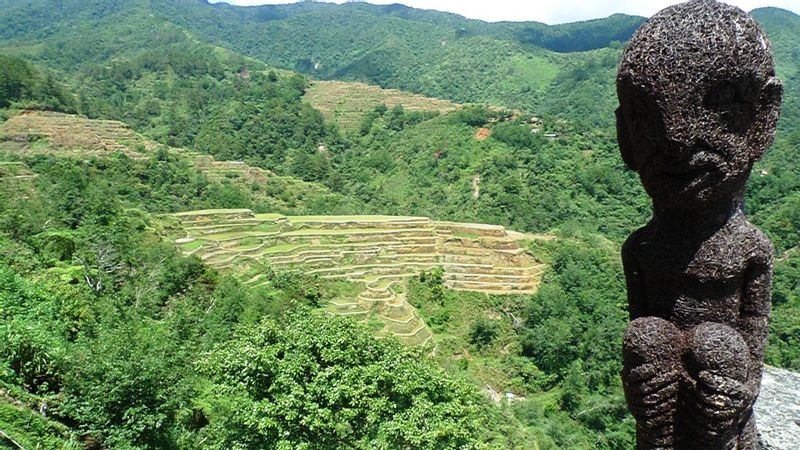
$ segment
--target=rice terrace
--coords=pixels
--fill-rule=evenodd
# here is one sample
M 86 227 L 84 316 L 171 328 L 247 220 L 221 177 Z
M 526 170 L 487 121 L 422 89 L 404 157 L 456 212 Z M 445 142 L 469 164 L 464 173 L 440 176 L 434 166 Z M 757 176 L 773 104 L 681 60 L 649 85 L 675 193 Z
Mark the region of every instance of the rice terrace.
M 40 154 L 45 153 L 79 157 L 101 156 L 121 152 L 133 159 L 147 158 L 143 153 L 147 150 L 152 150 L 157 146 L 129 128 L 125 123 L 113 120 L 89 120 L 74 115 L 45 111 L 23 111 L 5 122 L 0 129 L 6 149 L 26 155 Z M 58 148 L 57 153 L 52 150 Z
M 333 120 L 345 129 L 357 128 L 361 122 L 365 113 L 380 105 L 384 105 L 390 109 L 399 105 L 407 111 L 446 113 L 456 110 L 462 106 L 450 101 L 413 94 L 395 89 L 384 89 L 377 86 L 354 82 L 316 80 L 310 87 L 304 97 L 329 120 Z
M 42 155 L 80 159 L 107 158 L 122 154 L 133 160 L 146 161 L 161 149 L 178 158 L 184 160 L 196 171 L 203 174 L 213 184 L 231 183 L 249 191 L 254 184 L 267 186 L 265 190 L 253 193 L 277 208 L 286 208 L 289 204 L 302 207 L 305 197 L 330 194 L 327 189 L 317 184 L 309 183 L 291 176 L 280 176 L 269 170 L 247 164 L 241 161 L 217 161 L 214 156 L 180 148 L 163 146 L 132 130 L 127 124 L 118 121 L 89 119 L 78 115 L 46 111 L 21 110 L 0 125 L 0 152 L 5 152 L 18 158 Z M 13 181 L 17 187 L 21 181 L 34 177 L 22 162 L 7 162 L 0 165 L 0 182 L 5 178 L 7 184 Z
M 325 309 L 331 314 L 352 316 L 371 324 L 380 323 L 376 330 L 378 336 L 393 335 L 410 345 L 427 344 L 433 335 L 413 306 L 406 301 L 405 281 L 424 272 L 441 268 L 447 288 L 495 294 L 528 294 L 536 292 L 544 266 L 520 244 L 531 236 L 508 231 L 503 226 L 433 221 L 425 217 L 379 216 L 285 216 L 274 214 L 255 214 L 248 209 L 193 211 L 175 214 L 187 235 L 174 241 L 188 255 L 196 255 L 213 268 L 233 270 L 251 287 L 266 283 L 265 274 L 267 267 L 282 270 L 297 270 L 329 280 L 346 280 L 363 286 L 356 298 L 334 298 Z

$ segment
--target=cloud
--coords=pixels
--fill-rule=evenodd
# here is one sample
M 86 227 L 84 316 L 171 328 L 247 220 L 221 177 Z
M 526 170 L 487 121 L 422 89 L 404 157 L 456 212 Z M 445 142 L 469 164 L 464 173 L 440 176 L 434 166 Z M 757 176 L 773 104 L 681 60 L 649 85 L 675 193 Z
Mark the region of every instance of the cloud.
M 555 1 L 549 0 L 532 1 L 518 0 L 375 0 L 370 2 L 377 4 L 402 3 L 417 8 L 453 12 L 471 18 L 489 21 L 536 21 L 553 24 L 606 17 L 615 13 L 622 13 L 649 17 L 665 7 L 681 2 L 672 0 L 616 0 L 612 1 L 562 0 Z M 772 6 L 783 8 L 800 14 L 800 2 L 796 0 L 731 0 L 726 2 L 748 11 L 759 7 Z M 291 1 L 245 0 L 224 0 L 228 3 L 240 5 L 249 5 L 291 3 Z M 335 3 L 344 3 L 340 0 Z

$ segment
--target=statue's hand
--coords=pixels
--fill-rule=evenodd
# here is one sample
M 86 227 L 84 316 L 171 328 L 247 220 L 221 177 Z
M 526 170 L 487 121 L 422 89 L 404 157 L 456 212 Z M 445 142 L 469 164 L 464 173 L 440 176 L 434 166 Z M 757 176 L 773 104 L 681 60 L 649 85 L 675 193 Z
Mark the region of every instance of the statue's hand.
M 684 402 L 686 409 L 683 414 L 682 426 L 689 441 L 694 443 L 698 449 L 703 448 L 716 448 L 734 437 L 739 423 L 743 419 L 743 414 L 752 404 L 753 395 L 750 389 L 742 382 L 734 378 L 718 374 L 708 370 L 698 372 L 694 385 L 694 389 L 690 389 L 686 394 L 688 398 L 684 397 Z
M 625 372 L 623 378 L 624 384 L 627 392 L 631 395 L 638 398 L 646 397 L 653 393 L 661 391 L 673 384 L 678 383 L 680 371 L 674 367 L 664 367 L 663 365 L 651 363 L 641 365 Z
M 685 430 L 687 441 L 694 443 L 692 448 L 723 448 L 736 435 L 739 425 L 748 409 L 752 404 L 754 394 L 747 384 L 749 361 L 749 350 L 745 341 L 738 331 L 725 324 L 706 322 L 692 329 L 688 336 L 687 352 L 684 359 L 689 379 L 689 387 L 681 394 L 685 409 L 681 414 L 681 428 Z
M 703 411 L 703 415 L 707 417 L 715 417 L 722 420 L 737 418 L 752 405 L 755 395 L 749 387 L 739 380 L 707 370 L 699 372 L 695 392 L 697 409 Z
M 673 410 L 677 402 L 677 396 L 680 386 L 680 372 L 675 368 L 666 368 L 660 364 L 645 364 L 624 372 L 623 379 L 624 389 L 632 414 L 639 419 L 653 418 Z
M 636 419 L 639 429 L 640 438 L 667 448 L 672 441 L 671 437 L 681 380 L 680 363 L 682 333 L 671 323 L 658 317 L 642 317 L 631 322 L 623 339 L 623 365 L 622 380 L 629 408 Z

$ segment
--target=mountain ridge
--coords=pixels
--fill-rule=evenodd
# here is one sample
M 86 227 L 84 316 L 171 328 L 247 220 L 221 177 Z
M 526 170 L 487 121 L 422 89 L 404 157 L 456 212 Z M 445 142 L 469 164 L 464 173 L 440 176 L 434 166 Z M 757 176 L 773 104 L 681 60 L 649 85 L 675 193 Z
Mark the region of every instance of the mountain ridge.
M 122 36 L 132 34 L 153 19 L 174 25 L 211 44 L 226 47 L 270 65 L 298 71 L 316 78 L 364 82 L 463 103 L 486 102 L 548 115 L 567 117 L 586 126 L 600 126 L 611 129 L 613 120 L 613 90 L 610 85 L 621 45 L 644 19 L 640 17 L 615 14 L 607 18 L 552 26 L 533 22 L 486 23 L 451 14 L 409 8 L 395 9 L 361 3 L 331 4 L 307 3 L 242 7 L 191 0 L 111 2 L 98 9 L 92 2 L 80 9 L 81 2 L 62 2 L 55 9 L 47 2 L 32 0 L 8 3 L 27 6 L 24 10 L 12 8 L 0 14 L 0 22 L 6 25 L 0 36 L 32 37 L 42 39 L 70 35 L 69 27 L 59 27 L 58 23 L 81 23 L 80 16 L 96 22 L 91 29 L 120 27 L 126 20 L 107 19 L 127 10 L 141 25 L 128 30 L 122 28 Z M 761 8 L 753 12 L 764 20 L 769 33 L 782 39 L 786 28 L 797 21 L 798 15 L 776 8 Z M 791 61 L 792 46 L 775 45 L 779 62 Z M 46 59 L 50 65 L 64 58 L 51 52 Z M 68 50 L 75 45 L 65 41 L 61 48 Z M 21 13 L 25 18 L 33 15 L 33 22 L 18 19 Z

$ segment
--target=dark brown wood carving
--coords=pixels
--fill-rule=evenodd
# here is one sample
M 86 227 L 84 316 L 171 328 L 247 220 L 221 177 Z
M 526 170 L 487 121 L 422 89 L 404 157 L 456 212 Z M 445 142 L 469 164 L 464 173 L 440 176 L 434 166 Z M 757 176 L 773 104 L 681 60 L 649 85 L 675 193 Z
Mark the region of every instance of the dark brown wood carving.
M 783 87 L 776 77 L 771 47 L 761 27 L 741 9 L 709 0 L 698 0 L 673 6 L 655 15 L 638 30 L 624 50 L 617 77 L 618 98 L 617 126 L 620 149 L 626 165 L 637 172 L 653 204 L 653 219 L 629 237 L 622 249 L 631 321 L 623 338 L 623 382 L 628 406 L 637 422 L 637 449 L 756 449 L 753 405 L 759 393 L 771 303 L 772 249 L 769 239 L 746 219 L 743 207 L 744 189 L 753 165 L 772 143 L 780 108 Z

